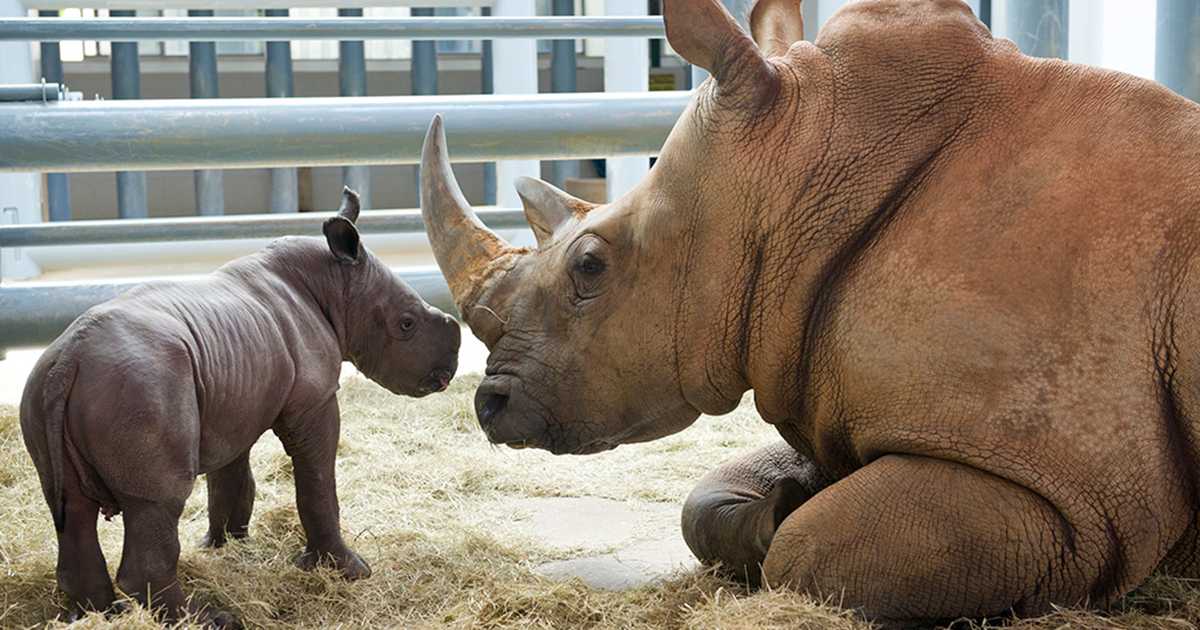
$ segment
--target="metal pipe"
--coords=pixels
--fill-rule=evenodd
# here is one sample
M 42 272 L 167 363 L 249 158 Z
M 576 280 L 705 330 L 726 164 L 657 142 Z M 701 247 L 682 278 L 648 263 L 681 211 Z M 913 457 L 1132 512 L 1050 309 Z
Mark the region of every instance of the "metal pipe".
M 191 98 L 219 98 L 219 83 L 217 65 L 216 43 L 212 42 L 190 42 L 189 47 L 189 64 L 190 94 Z M 223 174 L 220 170 L 196 170 L 194 174 L 195 203 L 198 214 L 204 216 L 219 216 L 225 213 Z M 189 10 L 187 14 L 191 17 L 212 17 L 212 10 Z
M 354 96 L 359 97 L 367 95 L 367 77 L 364 41 L 339 41 L 339 94 L 344 97 Z M 357 165 L 342 167 L 343 184 L 358 192 L 361 207 L 368 210 L 371 206 L 370 167 Z M 363 15 L 363 9 L 338 9 L 338 17 L 361 19 Z
M 414 40 L 412 44 L 411 72 L 412 94 L 421 96 L 438 95 L 438 74 L 436 41 L 428 40 Z M 431 18 L 434 14 L 432 8 L 413 8 L 411 12 L 414 18 Z
M 113 98 L 119 100 L 140 99 L 140 66 L 137 42 L 115 42 L 111 43 L 111 69 Z M 116 175 L 118 206 L 118 213 L 121 218 L 144 218 L 148 216 L 148 209 L 145 173 L 135 171 L 118 171 Z M 110 13 L 115 17 L 132 17 L 137 12 L 125 10 L 114 11 Z
M 48 215 L 49 221 L 69 221 L 71 217 L 69 184 L 68 175 L 61 173 L 46 173 Z M 60 45 L 56 42 L 42 42 L 40 46 L 40 60 L 43 80 L 60 84 L 64 83 L 64 75 L 61 57 Z M 59 11 L 41 11 L 37 14 L 42 18 L 58 18 Z
M 434 113 L 443 113 L 455 161 L 480 162 L 501 159 L 553 159 L 655 155 L 692 95 L 687 92 L 655 92 L 651 93 L 559 94 L 491 96 L 319 98 L 285 99 L 175 99 L 128 102 L 69 101 L 46 104 L 11 104 L 0 107 L 0 172 L 43 171 L 83 172 L 133 168 L 152 170 L 286 166 L 327 166 L 418 163 L 423 139 Z
M 51 20 L 36 18 L 0 18 L 0 40 L 33 41 L 96 40 L 146 41 L 185 40 L 218 41 L 332 39 L 352 40 L 383 39 L 437 40 L 534 38 L 551 39 L 602 37 L 664 38 L 665 30 L 661 17 L 473 17 L 325 19 L 291 18 L 284 19 L 232 18 L 216 18 L 57 19 Z
M 1015 42 L 1020 50 L 1029 56 L 1068 59 L 1068 10 L 1069 0 L 1008 0 L 1006 10 L 1007 36 Z
M 266 214 L 217 217 L 198 217 L 128 220 L 106 220 L 58 223 L 0 225 L 0 248 L 31 247 L 72 245 L 93 245 L 220 240 L 268 239 L 291 235 L 319 234 L 322 223 L 330 213 L 298 213 L 289 215 Z M 424 233 L 425 229 L 419 210 L 377 210 L 360 215 L 355 227 L 363 234 Z M 523 212 L 517 209 L 482 209 L 477 212 L 484 223 L 495 230 L 527 228 Z
M 1200 0 L 1157 0 L 1156 75 L 1157 80 L 1184 97 L 1200 102 Z
M 63 283 L 32 283 L 0 286 L 0 348 L 12 348 L 43 345 L 53 340 L 87 309 L 113 298 L 127 290 L 156 279 L 149 280 Z M 408 268 L 398 271 L 398 275 L 432 305 L 454 314 L 453 301 L 440 271 L 434 268 Z M 195 282 L 197 276 L 169 278 L 173 282 Z
M 46 83 L 14 84 L 0 84 L 0 102 L 45 102 L 65 100 L 65 91 L 59 82 L 50 82 L 48 78 Z M 61 60 L 58 64 L 58 69 L 61 76 Z
M 571 39 L 558 39 L 551 42 L 551 91 L 555 93 L 574 93 L 577 89 L 576 41 Z M 553 184 L 561 188 L 567 179 L 579 177 L 579 162 L 570 160 L 551 161 L 551 179 Z M 552 11 L 555 16 L 570 16 L 574 14 L 575 7 L 574 0 L 553 0 Z
M 266 45 L 266 96 L 270 98 L 291 98 L 294 94 L 294 79 L 290 45 L 290 41 L 268 41 Z M 270 203 L 272 212 L 283 213 L 299 212 L 299 186 L 298 173 L 295 168 L 271 168 L 271 192 Z M 268 17 L 287 18 L 288 9 L 267 9 L 264 14 Z
M 487 95 L 494 94 L 494 65 L 493 44 L 492 40 L 486 39 L 481 42 L 481 94 Z M 484 162 L 483 167 L 483 198 L 484 204 L 495 204 L 497 199 L 497 175 L 495 162 Z M 491 19 L 492 10 L 489 6 L 481 9 L 481 14 L 484 18 Z

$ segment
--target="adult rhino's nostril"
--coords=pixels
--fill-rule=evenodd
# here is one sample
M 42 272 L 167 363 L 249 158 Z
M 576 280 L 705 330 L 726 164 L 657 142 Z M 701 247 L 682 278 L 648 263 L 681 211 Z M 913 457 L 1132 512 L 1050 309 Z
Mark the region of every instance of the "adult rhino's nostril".
M 476 398 L 476 407 L 477 415 L 482 426 L 489 427 L 492 423 L 504 410 L 507 405 L 509 398 L 507 395 L 493 393 Z

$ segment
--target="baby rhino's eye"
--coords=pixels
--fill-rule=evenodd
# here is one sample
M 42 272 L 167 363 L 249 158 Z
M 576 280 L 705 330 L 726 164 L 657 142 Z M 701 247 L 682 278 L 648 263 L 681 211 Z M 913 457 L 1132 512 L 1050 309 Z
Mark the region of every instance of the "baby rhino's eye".
M 416 324 L 415 319 L 410 316 L 405 316 L 399 321 L 399 326 L 401 331 L 407 333 L 412 331 Z

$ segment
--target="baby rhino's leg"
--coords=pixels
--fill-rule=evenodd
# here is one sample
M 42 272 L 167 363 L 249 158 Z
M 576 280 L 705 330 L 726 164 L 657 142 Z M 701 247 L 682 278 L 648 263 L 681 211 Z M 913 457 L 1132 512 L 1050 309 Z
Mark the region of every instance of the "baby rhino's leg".
M 819 491 L 825 484 L 815 465 L 783 442 L 753 451 L 725 463 L 704 477 L 686 500 L 682 516 L 682 531 L 686 542 L 697 558 L 706 563 L 718 563 L 741 579 L 757 585 L 761 577 L 761 566 L 777 528 L 793 511 Z
M 62 528 L 58 531 L 59 553 L 56 573 L 59 585 L 68 597 L 67 620 L 72 621 L 88 610 L 107 610 L 115 599 L 106 563 L 97 535 L 97 520 L 100 508 L 99 504 L 85 496 L 82 492 L 74 466 L 67 462 L 64 468 L 64 482 L 63 487 L 64 507 Z
M 223 468 L 207 473 L 209 530 L 200 546 L 218 548 L 224 545 L 228 539 L 241 539 L 246 537 L 253 508 L 256 487 L 249 461 L 249 450 Z

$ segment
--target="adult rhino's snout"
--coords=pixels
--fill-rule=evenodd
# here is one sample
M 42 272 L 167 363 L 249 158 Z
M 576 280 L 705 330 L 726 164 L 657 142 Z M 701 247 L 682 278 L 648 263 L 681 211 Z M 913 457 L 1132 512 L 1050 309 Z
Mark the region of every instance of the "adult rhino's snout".
M 545 434 L 546 424 L 539 416 L 527 412 L 520 403 L 519 383 L 507 375 L 492 375 L 484 379 L 477 390 L 475 398 L 475 410 L 481 427 L 492 444 L 504 444 L 513 448 L 540 447 Z

